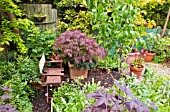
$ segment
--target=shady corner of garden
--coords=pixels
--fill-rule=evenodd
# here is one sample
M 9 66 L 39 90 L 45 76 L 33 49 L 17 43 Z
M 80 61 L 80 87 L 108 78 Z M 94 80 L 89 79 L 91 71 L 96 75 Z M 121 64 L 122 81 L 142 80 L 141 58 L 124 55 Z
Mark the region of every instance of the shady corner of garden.
M 170 19 L 170 0 L 0 0 L 0 112 L 170 112 Z

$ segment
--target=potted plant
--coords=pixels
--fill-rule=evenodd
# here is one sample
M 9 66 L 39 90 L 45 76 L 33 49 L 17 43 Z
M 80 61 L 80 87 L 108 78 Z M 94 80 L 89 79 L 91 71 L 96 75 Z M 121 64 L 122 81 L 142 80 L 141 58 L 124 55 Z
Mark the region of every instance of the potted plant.
M 145 61 L 146 62 L 150 62 L 154 59 L 153 58 L 156 54 L 156 48 L 159 43 L 158 42 L 159 38 L 162 38 L 158 35 L 160 34 L 148 33 L 147 35 L 143 37 L 138 41 L 136 45 L 139 47 L 137 48 L 143 47 L 145 51 L 146 52 L 147 52 L 146 56 L 144 57 Z
M 35 21 L 37 22 L 41 22 L 45 20 L 46 17 L 47 16 L 42 13 L 38 13 L 33 15 Z
M 83 33 L 79 30 L 73 30 L 71 31 L 67 30 L 59 36 L 57 41 L 54 44 L 54 49 L 59 52 L 57 56 L 57 58 L 61 58 L 64 59 L 64 62 L 68 62 L 70 75 L 71 79 L 73 79 L 79 77 L 87 78 L 88 69 L 95 67 L 97 63 L 98 58 L 102 59 L 105 58 L 105 50 L 104 48 L 99 46 L 94 39 L 90 38 Z M 80 72 L 84 72 L 85 73 L 80 73 Z
M 134 59 L 135 59 L 135 54 L 139 51 L 136 49 L 132 49 L 132 51 L 131 52 L 127 54 L 127 60 L 126 61 L 128 65 L 131 64 Z
M 137 79 L 138 78 L 140 77 L 142 72 L 144 69 L 144 64 L 143 66 L 144 58 L 147 54 L 148 53 L 143 51 L 145 50 L 143 48 L 140 53 L 138 52 L 139 53 L 135 53 L 135 58 L 130 65 L 130 75 L 132 75 L 132 72 L 137 75 Z

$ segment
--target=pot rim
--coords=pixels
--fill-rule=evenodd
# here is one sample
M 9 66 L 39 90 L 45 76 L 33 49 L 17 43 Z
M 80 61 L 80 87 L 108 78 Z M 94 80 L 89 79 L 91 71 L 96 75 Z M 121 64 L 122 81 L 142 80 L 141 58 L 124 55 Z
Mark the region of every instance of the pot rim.
M 132 67 L 131 63 L 130 65 L 130 69 L 133 70 L 138 71 L 142 71 L 144 69 L 144 65 L 142 64 L 143 67 L 141 68 L 136 68 Z

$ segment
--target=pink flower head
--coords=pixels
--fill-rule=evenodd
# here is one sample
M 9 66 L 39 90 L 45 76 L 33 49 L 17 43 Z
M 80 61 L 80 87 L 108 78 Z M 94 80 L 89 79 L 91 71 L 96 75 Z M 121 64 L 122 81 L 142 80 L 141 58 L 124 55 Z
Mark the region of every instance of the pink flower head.
M 92 60 L 90 58 L 89 63 L 92 63 Z
M 146 56 L 148 53 L 148 51 L 145 51 Z
M 138 51 L 137 56 L 140 56 L 140 53 Z
M 144 49 L 142 49 L 140 53 L 143 54 L 144 54 Z
M 140 56 L 140 54 L 141 53 L 137 52 L 136 51 L 135 56 Z

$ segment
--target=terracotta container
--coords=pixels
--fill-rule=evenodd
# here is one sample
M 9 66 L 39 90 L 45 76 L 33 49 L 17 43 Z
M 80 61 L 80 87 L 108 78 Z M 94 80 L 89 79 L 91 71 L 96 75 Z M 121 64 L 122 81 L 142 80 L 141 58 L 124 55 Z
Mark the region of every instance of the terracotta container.
M 79 78 L 77 77 L 83 78 L 87 78 L 88 70 L 86 67 L 83 67 L 83 69 L 78 68 L 74 68 L 74 65 L 69 62 L 68 62 L 70 77 L 72 79 Z
M 126 61 L 128 65 L 129 64 L 130 65 L 135 58 L 135 53 L 128 53 L 128 57 Z
M 152 62 L 153 61 L 153 57 L 154 57 L 156 53 L 147 53 L 144 59 L 145 59 L 145 62 Z
M 131 76 L 133 71 L 134 75 L 135 73 L 138 79 L 141 75 L 144 69 L 144 65 L 143 68 L 135 68 L 130 65 L 130 74 Z

